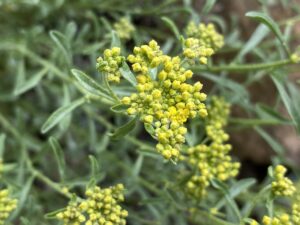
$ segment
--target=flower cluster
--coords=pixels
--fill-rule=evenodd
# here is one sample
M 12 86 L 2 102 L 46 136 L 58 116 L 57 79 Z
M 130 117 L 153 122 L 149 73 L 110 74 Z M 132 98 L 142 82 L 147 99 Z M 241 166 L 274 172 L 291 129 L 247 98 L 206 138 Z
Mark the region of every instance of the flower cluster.
M 17 206 L 17 201 L 16 199 L 12 199 L 9 195 L 9 191 L 6 189 L 2 189 L 4 190 L 0 190 L 0 224 L 5 224 L 6 219 L 8 218 L 10 214 Z
M 282 214 L 278 216 L 276 216 L 272 218 L 268 216 L 264 216 L 262 222 L 265 225 L 293 225 L 291 221 L 290 215 L 289 215 L 285 213 Z
M 122 65 L 123 61 L 125 60 L 124 56 L 119 55 L 121 51 L 119 47 L 114 47 L 111 49 L 105 49 L 103 57 L 98 57 L 96 66 L 98 71 L 103 73 L 108 76 L 107 77 L 108 81 L 113 82 L 119 83 L 120 81 L 121 74 L 119 70 L 119 69 Z
M 202 64 L 207 64 L 208 58 L 209 57 L 214 54 L 214 50 L 211 48 L 200 45 L 200 41 L 198 39 L 194 38 L 188 38 L 184 40 L 183 47 L 184 45 L 183 55 L 191 61 L 189 61 L 192 65 L 193 61 L 191 60 L 195 59 L 199 59 L 199 62 Z
M 167 159 L 177 160 L 180 154 L 180 147 L 185 141 L 185 135 L 187 130 L 184 124 L 189 118 L 193 118 L 198 115 L 204 118 L 207 114 L 206 106 L 203 102 L 206 98 L 206 94 L 200 92 L 203 86 L 199 81 L 192 85 L 185 82 L 193 76 L 192 71 L 184 69 L 181 65 L 181 59 L 178 57 L 171 57 L 163 54 L 156 42 L 152 40 L 149 44 L 134 48 L 134 54 L 128 56 L 128 60 L 132 65 L 133 71 L 137 73 L 137 92 L 122 99 L 123 104 L 130 106 L 126 112 L 130 115 L 139 115 L 142 121 L 146 124 L 153 126 L 155 131 L 154 135 L 159 142 L 156 147 L 158 151 Z
M 190 22 L 187 27 L 186 30 L 186 35 L 191 38 L 194 38 L 199 40 L 199 46 L 202 46 L 207 48 L 211 48 L 215 52 L 221 48 L 224 44 L 224 37 L 216 31 L 215 27 L 214 25 L 210 23 L 206 25 L 202 23 L 201 23 L 197 26 L 194 22 Z
M 132 32 L 136 31 L 135 30 L 135 28 L 127 17 L 123 17 L 113 25 L 120 39 L 129 40 L 131 37 Z
M 287 170 L 284 166 L 280 165 L 278 165 L 275 167 L 274 174 L 274 180 L 272 183 L 272 191 L 275 196 L 292 196 L 296 190 L 295 186 L 294 186 L 292 181 L 289 178 L 285 177 L 286 172 Z
M 229 154 L 232 145 L 224 143 L 229 139 L 228 134 L 224 132 L 224 127 L 227 123 L 227 119 L 230 111 L 230 105 L 221 98 L 214 97 L 212 99 L 211 104 L 207 106 L 208 112 L 208 116 L 206 119 L 206 125 L 207 137 L 211 143 L 207 144 L 202 144 L 192 147 L 187 150 L 187 157 L 185 157 L 186 161 L 195 169 L 195 173 L 187 183 L 186 188 L 189 194 L 197 198 L 202 198 L 206 194 L 206 190 L 210 183 L 210 179 L 215 178 L 224 181 L 237 175 L 239 170 L 240 164 L 236 162 L 233 162 Z
M 64 211 L 57 213 L 56 217 L 64 222 L 64 225 L 79 225 L 83 223 L 86 225 L 126 225 L 126 217 L 128 216 L 128 212 L 122 208 L 118 203 L 124 201 L 124 194 L 123 196 L 124 187 L 121 183 L 117 185 L 112 187 L 102 189 L 99 187 L 94 187 L 86 190 L 86 199 L 82 200 L 78 202 L 71 201 Z

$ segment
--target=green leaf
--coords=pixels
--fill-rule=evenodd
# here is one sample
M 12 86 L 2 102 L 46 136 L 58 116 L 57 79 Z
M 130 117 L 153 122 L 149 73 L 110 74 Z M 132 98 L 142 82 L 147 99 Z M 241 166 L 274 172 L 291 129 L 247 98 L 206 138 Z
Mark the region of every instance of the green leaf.
M 115 130 L 115 132 L 114 133 L 110 133 L 109 136 L 113 139 L 119 139 L 126 135 L 131 131 L 133 130 L 136 124 L 137 118 L 136 116 L 135 118 L 134 118 L 124 125 Z
M 65 35 L 60 32 L 55 30 L 51 30 L 49 33 L 49 34 L 51 38 L 55 43 L 60 50 L 64 56 L 67 62 L 70 64 L 71 60 L 70 47 L 69 42 L 65 36 Z
M 86 91 L 90 94 L 97 96 L 101 96 L 102 97 L 111 99 L 107 94 L 106 90 L 99 84 L 90 77 L 83 72 L 79 70 L 75 69 L 72 69 L 71 72 L 78 82 L 84 89 Z
M 275 153 L 280 156 L 284 156 L 285 151 L 284 147 L 280 144 L 272 137 L 265 131 L 262 129 L 258 127 L 255 128 L 255 129 L 258 134 L 271 146 Z
M 111 48 L 116 47 L 122 48 L 121 47 L 121 42 L 119 37 L 116 31 L 114 30 L 112 30 L 111 35 L 112 40 L 111 43 Z
M 149 123 L 145 123 L 144 126 L 146 131 L 155 139 L 156 139 L 155 131 L 154 127 L 150 124 Z
M 30 79 L 22 83 L 22 84 L 15 88 L 14 93 L 15 97 L 16 96 L 20 95 L 28 91 L 36 86 L 47 72 L 48 70 L 49 69 L 45 68 L 43 69 L 37 73 L 31 76 Z
M 5 147 L 5 143 L 6 135 L 3 133 L 1 133 L 0 136 L 0 160 L 2 158 L 4 153 Z
M 170 18 L 166 17 L 161 17 L 162 21 L 169 27 L 174 34 L 177 40 L 180 40 L 180 33 L 176 25 L 175 24 Z
M 100 167 L 98 162 L 96 158 L 92 155 L 89 155 L 89 158 L 91 166 L 91 178 L 95 179 L 96 181 L 97 179 L 97 175 L 98 175 L 100 171 Z
M 240 212 L 240 211 L 236 203 L 232 197 L 231 197 L 228 189 L 226 185 L 222 182 L 216 179 L 212 179 L 211 182 L 212 186 L 219 190 L 223 193 L 226 200 L 228 204 L 227 206 L 231 209 L 234 214 L 236 222 L 240 222 L 242 218 Z
M 135 87 L 137 84 L 137 82 L 136 78 L 130 69 L 127 63 L 125 61 L 120 69 L 120 72 L 123 77 L 129 82 L 130 82 L 131 85 Z
M 49 138 L 49 142 L 52 148 L 53 152 L 55 156 L 56 161 L 58 165 L 58 169 L 60 176 L 61 180 L 64 181 L 65 177 L 65 171 L 66 165 L 63 151 L 59 143 L 56 138 L 52 136 L 52 137 Z
M 300 131 L 300 105 L 299 107 L 300 101 L 300 96 L 299 92 L 296 87 L 295 87 L 291 84 L 287 83 L 287 89 L 285 86 L 286 79 L 286 74 L 278 72 L 273 72 L 272 77 L 273 82 L 274 82 L 276 87 L 285 106 L 289 114 L 292 118 L 294 124 L 298 131 L 299 133 Z
M 86 102 L 84 98 L 79 98 L 81 99 L 76 100 L 65 106 L 59 108 L 55 111 L 54 111 L 43 125 L 40 132 L 45 133 L 47 132 L 59 123 L 64 117 L 70 113 L 75 109 Z
M 113 106 L 109 109 L 112 109 L 110 110 L 116 113 L 123 113 L 127 111 L 125 110 L 127 110 L 129 106 L 127 105 L 125 105 L 121 103 L 119 104 L 117 104 Z
M 29 178 L 26 183 L 22 185 L 21 191 L 19 196 L 18 199 L 18 206 L 16 210 L 13 213 L 11 217 L 12 218 L 16 218 L 24 207 L 25 207 L 26 201 L 30 192 L 34 179 L 33 175 L 32 177 Z
M 243 45 L 243 47 L 236 58 L 240 59 L 249 52 L 253 50 L 267 35 L 269 32 L 269 31 L 268 27 L 263 24 L 260 24 L 253 33 L 250 38 L 247 42 L 247 43 Z
M 247 13 L 246 12 L 246 16 L 254 19 L 257 20 L 262 23 L 269 27 L 269 28 L 275 35 L 279 40 L 288 54 L 289 54 L 289 50 L 285 42 L 281 31 L 278 25 L 272 18 L 265 14 L 260 12 L 252 11 Z
M 281 122 L 279 123 L 285 124 L 290 123 L 290 120 L 286 118 L 285 118 L 276 111 L 275 112 L 274 108 L 268 106 L 263 104 L 258 103 L 255 108 L 256 113 L 262 118 L 267 120 L 271 120 Z
M 252 178 L 248 178 L 241 180 L 232 185 L 229 190 L 229 194 L 230 198 L 234 199 L 237 196 L 248 189 L 256 183 L 256 180 Z M 223 198 L 222 199 L 218 201 L 215 205 L 215 208 L 219 209 L 225 205 L 226 204 L 226 200 L 227 199 Z
M 208 14 L 212 9 L 216 2 L 216 0 L 206 0 L 205 4 L 202 9 L 202 13 L 204 14 Z
M 45 215 L 44 217 L 47 219 L 57 219 L 57 217 L 56 217 L 58 213 L 62 212 L 66 210 L 66 208 L 62 208 L 57 210 L 56 210 L 46 214 Z

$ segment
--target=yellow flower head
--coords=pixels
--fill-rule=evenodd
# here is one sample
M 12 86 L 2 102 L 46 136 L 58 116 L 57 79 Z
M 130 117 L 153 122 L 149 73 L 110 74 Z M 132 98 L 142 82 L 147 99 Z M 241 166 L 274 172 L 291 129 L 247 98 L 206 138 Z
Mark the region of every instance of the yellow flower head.
M 103 57 L 98 57 L 96 66 L 98 71 L 103 73 L 108 76 L 107 77 L 108 81 L 113 82 L 119 83 L 120 81 L 121 74 L 119 70 L 119 69 L 122 65 L 122 64 L 125 59 L 124 57 L 120 55 L 121 51 L 121 49 L 117 47 L 113 47 L 112 49 L 105 49 Z
M 180 154 L 180 147 L 185 141 L 185 136 L 187 129 L 183 126 L 189 118 L 193 118 L 198 115 L 204 117 L 208 114 L 205 105 L 203 102 L 206 98 L 205 94 L 201 92 L 202 84 L 198 82 L 192 85 L 185 82 L 193 76 L 192 71 L 184 69 L 181 65 L 181 59 L 178 57 L 171 57 L 163 54 L 158 45 L 155 41 L 150 41 L 148 45 L 144 45 L 134 48 L 134 55 L 129 55 L 128 59 L 132 64 L 132 68 L 134 72 L 138 73 L 137 78 L 138 83 L 136 87 L 138 93 L 134 93 L 129 97 L 124 97 L 122 100 L 123 103 L 129 106 L 127 113 L 131 115 L 139 115 L 143 122 L 154 126 L 155 131 L 155 135 L 158 141 L 157 150 L 167 159 L 177 160 Z M 153 69 L 159 66 L 160 70 L 156 71 L 153 77 Z
M 224 37 L 216 31 L 215 27 L 214 25 L 210 23 L 206 25 L 202 23 L 198 24 L 197 26 L 194 22 L 190 22 L 187 27 L 186 30 L 187 37 L 192 38 L 194 38 L 199 40 L 199 46 L 203 46 L 203 47 L 212 49 L 215 52 L 221 48 L 224 44 Z
M 186 186 L 187 193 L 197 198 L 202 198 L 206 194 L 206 190 L 209 185 L 212 178 L 218 179 L 224 181 L 236 176 L 238 173 L 240 165 L 239 163 L 233 162 L 229 154 L 231 150 L 231 145 L 225 143 L 229 137 L 224 131 L 224 127 L 227 123 L 230 106 L 225 100 L 214 96 L 208 106 L 208 117 L 205 118 L 207 135 L 210 141 L 210 145 L 202 144 L 187 149 L 187 156 L 184 158 L 196 172 L 194 176 L 189 180 Z
M 8 189 L 2 189 L 4 190 L 0 190 L 0 224 L 5 224 L 6 219 L 8 218 L 11 213 L 17 206 L 17 201 L 16 199 L 12 199 L 9 195 L 9 193 Z
M 102 189 L 99 187 L 95 187 L 87 189 L 85 194 L 87 198 L 80 201 L 82 202 L 77 202 L 71 201 L 67 207 L 64 211 L 57 214 L 56 217 L 60 220 L 64 221 L 64 225 L 79 225 L 83 223 L 83 222 L 87 225 L 93 225 L 97 224 L 102 225 L 126 225 L 126 217 L 128 216 L 128 212 L 122 208 L 118 203 L 124 201 L 124 194 L 123 196 L 124 187 L 121 183 L 117 185 L 112 187 Z
M 126 17 L 122 17 L 113 25 L 120 39 L 128 40 L 130 39 L 132 34 L 135 30 L 135 28 L 132 24 L 130 20 Z
M 284 166 L 280 165 L 277 165 L 274 170 L 274 176 L 272 184 L 272 191 L 275 196 L 292 196 L 296 190 L 295 186 L 294 186 L 292 181 L 289 178 L 285 177 L 285 176 L 287 170 Z

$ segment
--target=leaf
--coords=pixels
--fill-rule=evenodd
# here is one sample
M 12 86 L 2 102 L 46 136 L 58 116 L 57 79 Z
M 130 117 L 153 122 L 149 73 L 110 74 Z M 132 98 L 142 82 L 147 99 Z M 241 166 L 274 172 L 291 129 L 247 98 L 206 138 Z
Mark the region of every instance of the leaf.
M 119 104 L 117 104 L 113 106 L 109 109 L 112 109 L 110 110 L 116 113 L 122 113 L 127 111 L 125 110 L 127 110 L 129 106 L 125 105 L 121 103 Z
M 5 147 L 5 143 L 6 135 L 3 133 L 1 133 L 0 136 L 0 160 L 2 158 L 4 153 Z
M 236 58 L 240 59 L 249 52 L 253 50 L 267 35 L 269 32 L 269 31 L 268 27 L 263 24 L 260 24 L 253 33 L 250 38 L 247 42 L 247 43 L 243 45 L 243 47 Z
M 240 194 L 245 191 L 256 183 L 256 180 L 252 178 L 247 178 L 242 180 L 241 180 L 235 183 L 235 184 L 230 187 L 229 192 L 229 196 L 233 199 Z M 223 198 L 222 199 L 217 202 L 219 203 L 216 203 L 215 208 L 219 209 L 226 204 L 226 200 L 227 199 Z
M 64 56 L 67 62 L 70 64 L 71 58 L 70 51 L 70 47 L 69 42 L 65 36 L 65 35 L 60 32 L 56 30 L 51 30 L 49 33 L 49 34 L 51 38 L 55 43 L 60 50 Z
M 286 89 L 285 84 L 285 80 L 286 76 L 284 73 L 274 72 L 273 71 L 272 78 L 273 82 L 274 82 L 276 87 L 285 106 L 288 112 L 292 119 L 294 124 L 298 131 L 299 133 L 300 131 L 300 101 L 299 102 L 300 96 L 299 91 L 292 85 L 288 83 L 288 87 Z M 289 89 L 290 95 L 288 92 Z
M 147 123 L 145 123 L 144 126 L 146 131 L 155 139 L 156 139 L 155 129 L 154 128 L 151 124 Z
M 234 214 L 236 221 L 234 222 L 240 222 L 242 217 L 241 216 L 240 211 L 236 203 L 232 197 L 231 197 L 227 187 L 224 183 L 218 180 L 214 179 L 212 179 L 211 182 L 213 187 L 214 187 L 219 190 L 223 193 L 228 204 L 227 206 L 231 209 Z
M 97 160 L 93 155 L 89 155 L 90 162 L 91 166 L 91 178 L 95 179 L 96 181 L 97 179 L 97 175 L 99 174 L 100 168 L 99 164 Z
M 15 88 L 14 93 L 15 97 L 16 96 L 20 95 L 35 87 L 40 81 L 47 72 L 48 70 L 49 69 L 45 68 L 43 69 L 37 73 L 33 75 L 32 75 L 30 79 L 22 83 L 22 84 Z
M 120 69 L 120 72 L 123 77 L 129 82 L 130 82 L 131 85 L 135 87 L 137 84 L 137 82 L 136 78 L 130 69 L 127 63 L 125 61 Z
M 273 19 L 267 15 L 263 13 L 254 11 L 252 11 L 247 13 L 246 12 L 246 16 L 254 19 L 257 20 L 262 23 L 269 27 L 269 28 L 275 35 L 279 40 L 283 46 L 285 50 L 289 53 L 289 50 L 285 42 L 282 34 L 279 27 L 275 21 L 273 21 Z
M 56 138 L 52 136 L 52 137 L 49 138 L 49 142 L 51 146 L 55 156 L 56 161 L 58 165 L 58 169 L 60 176 L 61 180 L 64 181 L 65 175 L 65 171 L 66 165 L 63 151 L 59 143 Z
M 13 213 L 11 217 L 12 218 L 16 218 L 24 207 L 32 186 L 33 180 L 34 182 L 34 178 L 33 176 L 29 178 L 26 183 L 22 185 L 22 190 L 21 188 L 20 194 L 18 198 L 18 206 L 16 210 Z
M 212 9 L 216 2 L 216 0 L 206 0 L 204 7 L 203 5 L 202 13 L 204 14 L 208 14 Z
M 107 94 L 106 90 L 99 84 L 90 77 L 83 72 L 79 70 L 75 69 L 72 69 L 71 71 L 73 75 L 82 87 L 89 93 L 93 95 L 100 96 L 106 98 L 110 98 Z
M 75 109 L 86 102 L 84 98 L 79 98 L 81 99 L 76 100 L 65 106 L 59 108 L 55 111 L 54 111 L 43 125 L 40 132 L 45 133 L 47 132 L 59 123 L 64 117 L 70 113 Z
M 151 69 L 150 69 L 149 73 L 152 80 L 156 80 L 157 75 L 158 71 L 158 68 L 156 67 Z
M 285 151 L 284 147 L 271 137 L 267 132 L 262 129 L 258 127 L 255 128 L 255 129 L 258 134 L 260 134 L 263 139 L 271 146 L 275 153 L 276 153 L 280 156 L 284 156 Z
M 290 121 L 289 119 L 285 118 L 272 108 L 266 105 L 258 103 L 255 108 L 256 113 L 262 118 L 264 119 L 277 121 L 283 124 L 289 123 Z
M 177 40 L 180 40 L 180 33 L 176 25 L 175 24 L 170 18 L 166 17 L 161 17 L 162 21 L 169 27 L 174 34 Z
M 133 177 L 138 177 L 139 174 L 143 165 L 144 157 L 143 155 L 139 155 L 139 156 L 134 165 L 132 173 Z
M 116 31 L 114 30 L 112 30 L 111 35 L 112 39 L 111 44 L 111 48 L 116 47 L 122 48 L 121 47 L 121 42 L 119 37 Z
M 115 130 L 115 132 L 114 133 L 110 133 L 109 136 L 113 139 L 119 139 L 126 135 L 132 130 L 133 130 L 136 124 L 137 118 L 136 116 L 135 118 L 134 118 L 124 125 Z

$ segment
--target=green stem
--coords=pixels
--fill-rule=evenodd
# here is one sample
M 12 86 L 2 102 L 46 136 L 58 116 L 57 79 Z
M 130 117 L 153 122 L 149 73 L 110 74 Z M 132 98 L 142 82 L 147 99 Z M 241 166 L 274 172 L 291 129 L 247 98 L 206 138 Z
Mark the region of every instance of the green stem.
M 195 72 L 206 72 L 204 71 L 213 72 L 238 72 L 253 71 L 257 70 L 272 69 L 283 66 L 291 64 L 295 64 L 289 59 L 284 59 L 286 60 L 280 60 L 272 62 L 264 63 L 244 64 L 238 65 L 234 65 L 214 66 L 210 67 L 196 66 L 189 68 Z

